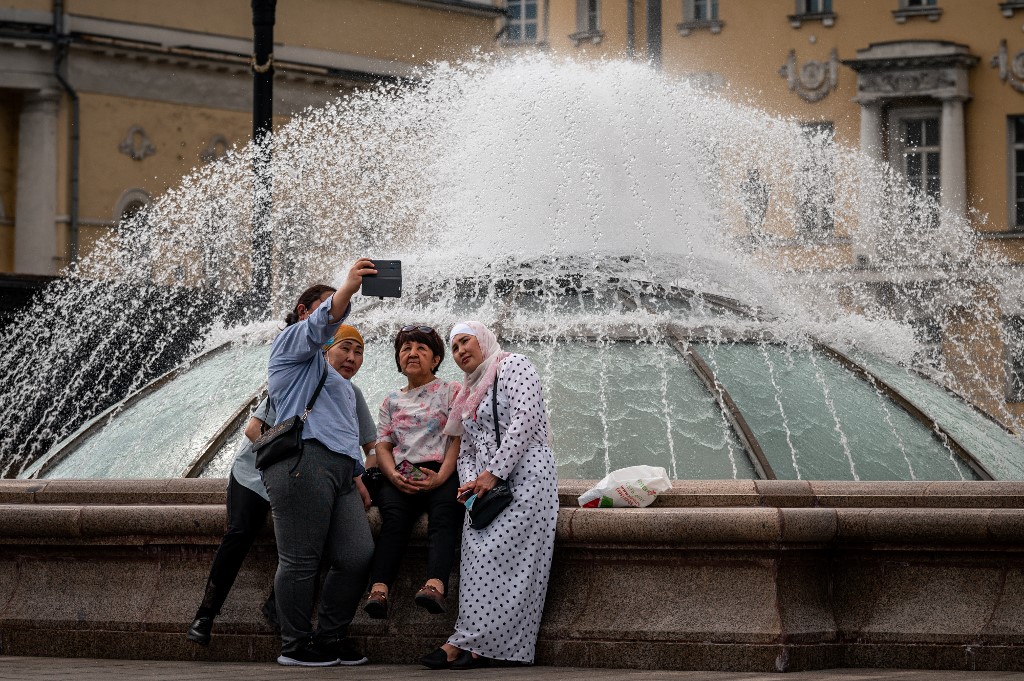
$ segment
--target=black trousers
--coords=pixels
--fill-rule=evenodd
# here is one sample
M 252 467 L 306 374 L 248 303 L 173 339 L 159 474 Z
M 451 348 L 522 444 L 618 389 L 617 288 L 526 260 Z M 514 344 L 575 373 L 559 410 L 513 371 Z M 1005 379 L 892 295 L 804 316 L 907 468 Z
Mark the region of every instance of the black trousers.
M 199 614 L 218 615 L 231 589 L 244 560 L 265 523 L 270 507 L 270 503 L 254 492 L 238 483 L 233 476 L 229 476 L 227 499 L 227 514 L 228 526 L 216 553 L 212 564 Z
M 382 518 L 382 525 L 377 542 L 370 573 L 370 583 L 384 583 L 390 588 L 394 582 L 414 525 L 425 511 L 428 516 L 427 570 L 425 579 L 437 579 L 442 582 L 447 593 L 449 577 L 453 566 L 456 548 L 460 544 L 464 515 L 464 506 L 456 500 L 459 476 L 455 472 L 440 486 L 430 491 L 407 495 L 384 478 L 376 502 Z M 421 467 L 435 469 L 434 465 L 425 462 Z

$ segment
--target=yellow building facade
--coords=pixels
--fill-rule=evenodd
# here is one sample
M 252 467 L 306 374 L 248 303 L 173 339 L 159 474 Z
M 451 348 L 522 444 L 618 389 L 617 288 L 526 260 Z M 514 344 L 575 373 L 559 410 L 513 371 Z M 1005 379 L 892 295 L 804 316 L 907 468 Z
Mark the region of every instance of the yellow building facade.
M 840 143 L 893 166 L 943 205 L 944 210 L 968 220 L 981 236 L 981 249 L 1024 264 L 1024 0 L 312 0 L 278 2 L 275 35 L 275 112 L 279 121 L 367 83 L 410 76 L 416 67 L 436 60 L 464 58 L 476 51 L 542 51 L 583 59 L 614 58 L 651 62 L 670 75 L 689 78 L 738 101 L 777 115 L 824 128 Z M 191 170 L 248 141 L 251 131 L 251 11 L 247 1 L 155 3 L 124 0 L 0 0 L 0 273 L 53 275 L 130 213 L 175 184 Z M 1003 334 L 984 327 L 981 312 L 951 303 L 941 319 L 917 320 L 952 370 L 983 354 L 987 381 L 1005 386 L 1005 401 L 979 391 L 964 369 L 961 389 L 989 411 L 1024 415 L 1024 356 L 999 339 L 1024 331 L 1024 301 L 993 301 Z M 853 247 L 839 222 L 811 260 L 792 253 L 799 267 L 843 276 L 884 293 L 884 283 L 873 272 L 874 253 Z M 781 231 L 796 229 L 789 218 L 773 225 Z M 986 339 L 984 354 L 970 339 Z
M 0 272 L 52 276 L 122 218 L 175 184 L 195 167 L 223 155 L 228 148 L 245 145 L 251 135 L 252 81 L 250 66 L 252 30 L 250 2 L 240 0 L 155 3 L 126 0 L 0 0 Z M 274 110 L 278 123 L 309 106 L 320 106 L 355 86 L 410 76 L 415 68 L 432 61 L 466 56 L 473 47 L 493 43 L 494 22 L 501 9 L 469 0 L 292 0 L 278 3 L 276 16 Z

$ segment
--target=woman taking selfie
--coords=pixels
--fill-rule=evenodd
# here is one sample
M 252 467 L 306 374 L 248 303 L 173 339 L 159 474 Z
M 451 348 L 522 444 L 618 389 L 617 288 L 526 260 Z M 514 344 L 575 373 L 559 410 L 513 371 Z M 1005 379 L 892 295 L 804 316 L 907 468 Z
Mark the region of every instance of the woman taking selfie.
M 553 553 L 558 506 L 556 465 L 549 444 L 549 429 L 540 379 L 531 361 L 523 355 L 502 352 L 493 333 L 477 321 L 458 323 L 451 331 L 450 344 L 455 361 L 465 373 L 464 385 L 454 404 L 446 433 L 463 432 L 458 462 L 460 498 L 465 498 L 467 506 L 484 501 L 495 486 L 506 481 L 512 490 L 512 501 L 485 528 L 472 529 L 468 515 L 463 533 L 459 589 L 459 614 L 454 633 L 443 646 L 420 660 L 430 668 L 470 669 L 489 666 L 491 659 L 533 663 Z
M 349 312 L 351 296 L 359 290 L 364 275 L 376 273 L 369 259 L 359 259 L 338 291 L 316 287 L 305 291 L 286 320 L 287 327 L 273 341 L 268 370 L 268 393 L 277 413 L 277 424 L 302 414 L 322 380 L 323 386 L 302 430 L 303 448 L 301 454 L 277 462 L 263 469 L 263 479 L 270 501 L 279 558 L 275 589 L 282 641 L 279 665 L 324 666 L 339 664 L 362 664 L 368 660 L 347 639 L 347 630 L 362 594 L 374 546 L 360 492 L 362 467 L 354 389 L 349 381 L 328 366 L 322 350 Z M 318 631 L 314 634 L 311 623 L 318 565 L 325 555 L 330 565 L 319 596 Z
M 462 527 L 464 508 L 457 500 L 458 480 L 455 471 L 460 438 L 443 434 L 451 406 L 461 386 L 435 378 L 444 356 L 444 343 L 436 331 L 426 326 L 406 326 L 398 333 L 394 341 L 396 366 L 408 381 L 406 386 L 389 394 L 381 406 L 378 419 L 377 461 L 384 478 L 375 500 L 383 520 L 370 573 L 371 590 L 364 609 L 372 618 L 382 619 L 387 617 L 390 590 L 415 523 L 424 511 L 428 516 L 427 559 L 426 581 L 415 597 L 415 603 L 435 615 L 446 611 L 445 595 Z
M 255 468 L 255 454 L 250 446 L 269 426 L 273 426 L 278 418 L 268 398 L 264 397 L 247 423 L 244 437 L 230 471 L 227 495 L 227 528 L 213 560 L 202 601 L 187 631 L 188 640 L 207 646 L 211 639 L 214 618 L 218 615 L 234 583 L 243 562 L 264 525 L 270 503 L 260 472 Z M 351 380 L 362 365 L 364 344 L 360 333 L 353 327 L 342 324 L 324 347 L 328 363 L 345 378 Z M 376 428 L 359 388 L 352 384 L 355 393 L 360 445 L 367 455 L 366 467 L 372 466 L 372 447 L 376 440 Z M 274 592 L 273 588 L 262 610 L 264 616 L 275 630 L 279 629 Z M 315 300 L 334 290 L 324 284 L 307 290 L 307 301 Z

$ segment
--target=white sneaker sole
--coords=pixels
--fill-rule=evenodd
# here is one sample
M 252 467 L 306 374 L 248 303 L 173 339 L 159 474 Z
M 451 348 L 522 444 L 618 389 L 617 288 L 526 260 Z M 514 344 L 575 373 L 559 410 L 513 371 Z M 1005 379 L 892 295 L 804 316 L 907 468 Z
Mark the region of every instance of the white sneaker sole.
M 343 666 L 356 666 L 368 663 L 369 659 L 365 656 L 360 659 L 356 660 L 339 660 L 339 664 Z
M 331 661 L 323 662 L 317 662 L 303 661 L 288 657 L 285 655 L 280 655 L 277 659 L 277 664 L 284 666 L 320 667 L 336 666 L 341 663 L 339 659 L 335 659 Z

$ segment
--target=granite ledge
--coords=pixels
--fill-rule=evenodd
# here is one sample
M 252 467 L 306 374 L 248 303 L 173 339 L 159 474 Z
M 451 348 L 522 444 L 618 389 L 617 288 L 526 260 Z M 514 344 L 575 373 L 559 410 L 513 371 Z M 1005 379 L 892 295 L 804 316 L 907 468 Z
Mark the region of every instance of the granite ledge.
M 990 543 L 1009 545 L 1024 543 L 1024 509 L 839 508 L 772 508 L 768 507 L 706 508 L 651 507 L 644 509 L 596 509 L 564 508 L 559 511 L 558 536 L 560 545 L 625 545 L 652 544 L 668 548 L 698 544 L 760 544 L 781 542 L 803 544 L 842 542 L 971 544 Z M 225 508 L 206 504 L 179 505 L 127 506 L 13 504 L 0 506 L 0 543 L 6 544 L 57 539 L 110 540 L 119 544 L 147 544 L 158 538 L 178 538 L 189 543 L 217 542 L 225 527 Z M 371 508 L 370 521 L 373 528 L 379 526 L 379 514 Z M 425 522 L 420 520 L 415 535 L 418 540 L 425 532 Z

